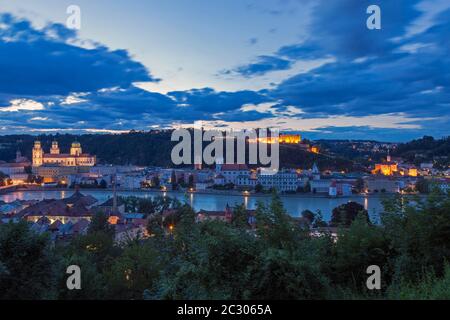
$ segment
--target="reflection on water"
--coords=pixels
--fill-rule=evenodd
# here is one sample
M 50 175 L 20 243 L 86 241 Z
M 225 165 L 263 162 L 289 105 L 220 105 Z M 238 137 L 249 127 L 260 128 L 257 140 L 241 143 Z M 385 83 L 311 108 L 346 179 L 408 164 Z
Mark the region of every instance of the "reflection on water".
M 265 196 L 229 195 L 190 193 L 190 194 L 166 192 L 162 193 L 156 192 L 134 192 L 118 192 L 119 195 L 126 196 L 136 196 L 146 198 L 152 198 L 159 195 L 175 197 L 181 202 L 190 204 L 196 210 L 224 210 L 227 204 L 231 206 L 242 204 L 249 209 L 254 209 L 258 201 L 265 203 L 270 202 L 270 195 Z M 381 202 L 379 197 L 367 196 L 356 196 L 341 198 L 332 198 L 312 196 L 308 197 L 302 196 L 282 196 L 281 198 L 288 213 L 294 216 L 299 216 L 303 210 L 309 210 L 316 212 L 320 210 L 326 220 L 330 218 L 332 210 L 336 207 L 349 201 L 354 201 L 362 204 L 369 213 L 372 219 L 377 217 L 382 208 Z M 11 202 L 17 199 L 27 200 L 59 199 L 71 196 L 73 191 L 47 191 L 25 192 L 17 192 L 4 195 L 0 195 L 0 200 L 7 202 Z M 82 193 L 92 195 L 101 202 L 105 201 L 112 196 L 112 192 L 108 191 L 88 190 L 82 190 Z
M 244 205 L 247 210 L 248 208 L 248 206 L 249 196 L 244 196 Z

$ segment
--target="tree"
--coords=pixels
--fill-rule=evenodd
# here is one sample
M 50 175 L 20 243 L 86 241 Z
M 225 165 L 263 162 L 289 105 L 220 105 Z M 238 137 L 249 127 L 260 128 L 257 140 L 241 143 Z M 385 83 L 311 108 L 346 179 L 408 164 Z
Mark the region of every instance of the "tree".
M 93 217 L 91 222 L 89 226 L 88 233 L 91 233 L 102 232 L 109 236 L 113 237 L 115 233 L 114 227 L 110 224 L 109 224 L 107 215 L 103 213 L 99 212 L 97 212 Z
M 160 186 L 160 180 L 158 176 L 154 176 L 151 181 L 152 181 L 152 187 L 157 188 L 161 187 Z
M 247 209 L 246 209 L 244 204 L 234 206 L 233 211 L 232 224 L 237 227 L 240 228 L 244 228 L 248 227 L 248 222 Z
M 131 300 L 142 299 L 143 295 L 145 289 L 154 287 L 159 277 L 159 273 L 163 266 L 159 253 L 149 242 L 140 245 L 136 244 L 126 247 L 121 255 L 113 261 L 109 270 L 105 274 L 107 282 L 107 294 L 106 298 L 115 299 Z
M 60 273 L 57 272 L 58 260 L 51 250 L 49 237 L 45 234 L 39 235 L 30 230 L 27 222 L 20 222 L 16 224 L 11 224 L 0 225 L 0 289 L 0 299 L 52 299 L 56 297 L 56 286 L 57 278 Z
M 301 214 L 302 218 L 304 218 L 308 224 L 308 225 L 312 225 L 313 222 L 315 218 L 315 215 L 312 211 L 308 210 L 304 210 Z
M 137 209 L 139 213 L 142 213 L 147 216 L 153 214 L 155 211 L 155 203 L 150 199 L 141 198 L 137 200 L 138 202 Z
M 365 188 L 364 181 L 362 178 L 358 178 L 356 181 L 355 187 L 355 191 L 358 193 L 360 193 L 364 191 L 364 186 Z
M 430 189 L 429 187 L 429 183 L 426 179 L 422 178 L 418 180 L 415 186 L 415 189 L 420 193 L 425 194 L 429 193 Z
M 349 227 L 354 220 L 355 220 L 356 216 L 360 214 L 364 216 L 367 222 L 370 223 L 370 221 L 367 210 L 363 209 L 365 207 L 358 203 L 353 201 L 350 201 L 347 203 L 339 206 L 333 209 L 330 224 L 332 226 L 338 226 Z
M 105 189 L 107 188 L 107 183 L 103 178 L 100 182 L 100 188 Z
M 383 290 L 387 289 L 385 284 L 389 283 L 394 271 L 390 260 L 393 255 L 389 240 L 383 231 L 379 226 L 369 224 L 365 216 L 358 214 L 355 219 L 348 229 L 341 231 L 332 253 L 334 259 L 332 272 L 330 276 L 333 282 L 343 287 L 349 288 L 354 292 L 367 292 L 366 281 L 368 276 L 366 272 L 367 267 L 371 265 L 379 265 L 382 272 L 383 286 Z
M 191 173 L 191 175 L 189 175 L 188 182 L 188 188 L 194 188 L 195 184 L 194 181 L 194 177 Z
M 171 176 L 172 191 L 173 190 L 177 190 L 178 188 L 177 177 L 175 171 L 172 171 Z
M 255 187 L 255 191 L 256 193 L 260 193 L 263 192 L 263 187 L 262 185 L 258 183 Z

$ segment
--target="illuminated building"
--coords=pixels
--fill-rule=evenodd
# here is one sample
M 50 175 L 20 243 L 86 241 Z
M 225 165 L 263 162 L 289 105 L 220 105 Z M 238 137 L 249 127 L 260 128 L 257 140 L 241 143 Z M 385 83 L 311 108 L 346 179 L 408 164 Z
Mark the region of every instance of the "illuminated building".
M 269 144 L 279 143 L 284 144 L 298 144 L 302 141 L 301 136 L 302 135 L 296 134 L 280 134 L 279 137 L 264 137 L 255 139 L 251 139 L 247 140 L 251 143 L 254 143 L 259 142 Z
M 318 146 L 312 146 L 310 150 L 313 154 L 314 153 L 318 154 L 320 150 Z
M 280 143 L 291 144 L 297 144 L 301 142 L 301 136 L 298 134 L 281 134 L 279 137 L 279 141 Z
M 390 176 L 398 172 L 398 164 L 395 162 L 391 161 L 391 158 L 388 154 L 387 159 L 387 161 L 383 163 L 377 164 L 376 163 L 375 168 L 376 169 L 372 170 L 372 174 L 381 174 L 386 176 Z
M 416 177 L 418 176 L 418 172 L 417 168 L 410 168 L 408 171 L 408 175 L 412 177 Z
M 60 153 L 58 142 L 54 141 L 52 142 L 52 146 L 49 153 L 45 153 L 43 149 L 40 141 L 35 141 L 32 151 L 32 161 L 33 173 L 44 178 L 44 182 L 47 183 L 61 181 L 65 180 L 66 181 L 69 176 L 89 172 L 89 168 L 95 166 L 96 162 L 96 157 L 92 155 L 82 152 L 81 144 L 77 142 L 72 143 L 69 154 L 64 154 Z
M 40 141 L 36 141 L 33 148 L 32 153 L 32 164 L 34 168 L 36 168 L 45 165 L 53 165 L 69 167 L 81 167 L 79 166 L 88 167 L 95 166 L 96 162 L 96 157 L 82 152 L 81 144 L 77 142 L 72 143 L 69 154 L 61 154 L 58 146 L 58 142 L 54 141 L 50 150 L 50 153 L 44 153 L 42 146 Z

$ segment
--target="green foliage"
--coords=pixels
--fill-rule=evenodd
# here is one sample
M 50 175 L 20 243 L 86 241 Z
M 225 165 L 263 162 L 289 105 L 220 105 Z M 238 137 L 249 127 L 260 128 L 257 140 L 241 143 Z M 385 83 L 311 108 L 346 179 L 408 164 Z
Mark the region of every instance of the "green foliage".
M 114 226 L 109 224 L 108 221 L 108 216 L 102 213 L 99 212 L 95 214 L 94 215 L 89 226 L 89 230 L 87 231 L 91 234 L 94 233 L 101 232 L 111 237 L 112 238 L 113 237 L 115 232 L 114 227 Z
M 242 204 L 235 207 L 234 206 L 233 213 L 232 222 L 233 226 L 234 226 L 238 228 L 244 228 L 248 227 L 248 220 L 247 211 L 244 204 Z
M 51 299 L 56 297 L 56 287 L 58 258 L 53 255 L 47 235 L 38 235 L 31 231 L 26 222 L 21 222 L 17 224 L 11 224 L 0 225 L 0 299 Z
M 357 216 L 360 215 L 364 216 L 364 217 L 369 224 L 370 220 L 368 214 L 368 213 L 361 204 L 353 201 L 349 201 L 349 202 L 340 206 L 332 210 L 332 216 L 330 224 L 332 226 L 341 226 L 346 227 L 350 226 Z
M 426 272 L 420 281 L 416 284 L 409 282 L 403 282 L 400 286 L 391 288 L 387 296 L 391 299 L 412 300 L 450 300 L 450 266 L 446 265 L 444 276 L 441 278 L 437 277 L 434 272 Z
M 159 257 L 159 253 L 149 242 L 142 245 L 133 244 L 125 248 L 121 255 L 111 263 L 112 264 L 105 273 L 107 285 L 105 298 L 112 299 L 122 299 L 126 300 L 133 299 L 142 299 L 144 290 L 153 287 L 159 277 L 159 273 L 163 266 L 162 261 Z
M 88 134 L 80 135 L 62 134 L 34 136 L 30 135 L 20 135 L 0 136 L 0 143 L 6 146 L 0 154 L 0 160 L 9 161 L 14 158 L 17 150 L 21 150 L 24 155 L 30 159 L 34 140 L 40 140 L 44 149 L 48 150 L 51 146 L 52 141 L 57 140 L 62 150 L 69 150 L 71 143 L 76 140 L 82 144 L 83 149 L 97 156 L 99 163 L 118 164 L 116 165 L 131 164 L 142 166 L 152 166 L 169 167 L 174 165 L 171 159 L 171 151 L 177 142 L 171 140 L 172 130 L 156 130 L 152 131 L 132 131 L 122 134 Z M 346 159 L 313 154 L 296 145 L 288 145 L 280 144 L 280 163 L 282 167 L 310 169 L 315 161 L 321 168 L 340 171 L 352 167 L 353 162 Z M 226 151 L 223 157 L 227 158 Z
M 425 198 L 397 197 L 385 202 L 385 209 L 380 224 L 371 224 L 359 206 L 345 205 L 336 210 L 339 215 L 346 214 L 333 222 L 337 225 L 337 238 L 329 232 L 319 233 L 327 225 L 319 213 L 303 212 L 302 216 L 316 233 L 310 234 L 310 228 L 305 227 L 287 214 L 278 195 L 274 192 L 271 203 L 258 203 L 256 213 L 256 230 L 247 225 L 247 212 L 244 206 L 235 206 L 231 223 L 214 220 L 196 222 L 196 214 L 190 206 L 162 197 L 142 202 L 132 198 L 125 198 L 126 205 L 136 211 L 140 206 L 149 208 L 149 224 L 150 238 L 119 246 L 115 243 L 104 216 L 96 215 L 87 235 L 77 237 L 67 244 L 51 247 L 48 237 L 34 234 L 25 222 L 0 226 L 0 298 L 41 299 L 51 298 L 70 299 L 331 299 L 448 299 L 450 283 L 450 201 L 447 193 L 433 192 Z M 67 291 L 65 269 L 72 263 L 82 268 L 82 290 Z M 372 264 L 381 268 L 382 290 L 367 290 L 367 268 Z M 170 214 L 162 213 L 171 208 Z
M 389 241 L 384 234 L 384 230 L 379 226 L 369 224 L 363 215 L 358 215 L 355 220 L 348 229 L 339 231 L 339 239 L 336 243 L 333 250 L 333 271 L 332 276 L 333 282 L 343 287 L 351 288 L 354 291 L 359 292 L 364 291 L 367 277 L 366 270 L 368 266 L 373 265 L 383 266 L 382 271 L 382 277 L 385 281 L 383 284 L 386 285 L 386 281 L 391 278 L 392 270 L 389 259 L 392 254 Z

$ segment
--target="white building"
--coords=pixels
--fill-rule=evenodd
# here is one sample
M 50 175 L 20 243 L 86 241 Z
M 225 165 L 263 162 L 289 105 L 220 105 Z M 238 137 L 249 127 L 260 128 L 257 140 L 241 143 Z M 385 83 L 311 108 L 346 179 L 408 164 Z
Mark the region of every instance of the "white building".
M 129 189 L 140 189 L 143 182 L 144 182 L 145 178 L 140 174 L 119 174 L 121 175 L 117 175 L 117 181 L 120 186 L 120 188 Z
M 268 190 L 273 188 L 280 192 L 292 191 L 296 191 L 298 186 L 298 177 L 296 172 L 288 171 L 280 171 L 276 173 L 270 172 L 266 170 L 261 170 L 258 176 L 258 182 L 263 188 Z
M 220 167 L 222 168 L 221 169 L 220 174 L 224 177 L 225 181 L 225 183 L 230 183 L 237 184 L 237 180 L 238 176 L 250 176 L 250 171 L 246 165 L 244 164 L 225 164 Z
M 257 179 L 251 177 L 251 175 L 241 175 L 236 178 L 236 186 L 240 187 L 244 187 L 253 188 L 257 185 Z
M 324 193 L 328 194 L 329 193 L 329 189 L 331 184 L 331 180 L 327 179 L 323 179 L 325 180 L 314 180 L 310 181 L 311 191 L 313 193 Z

